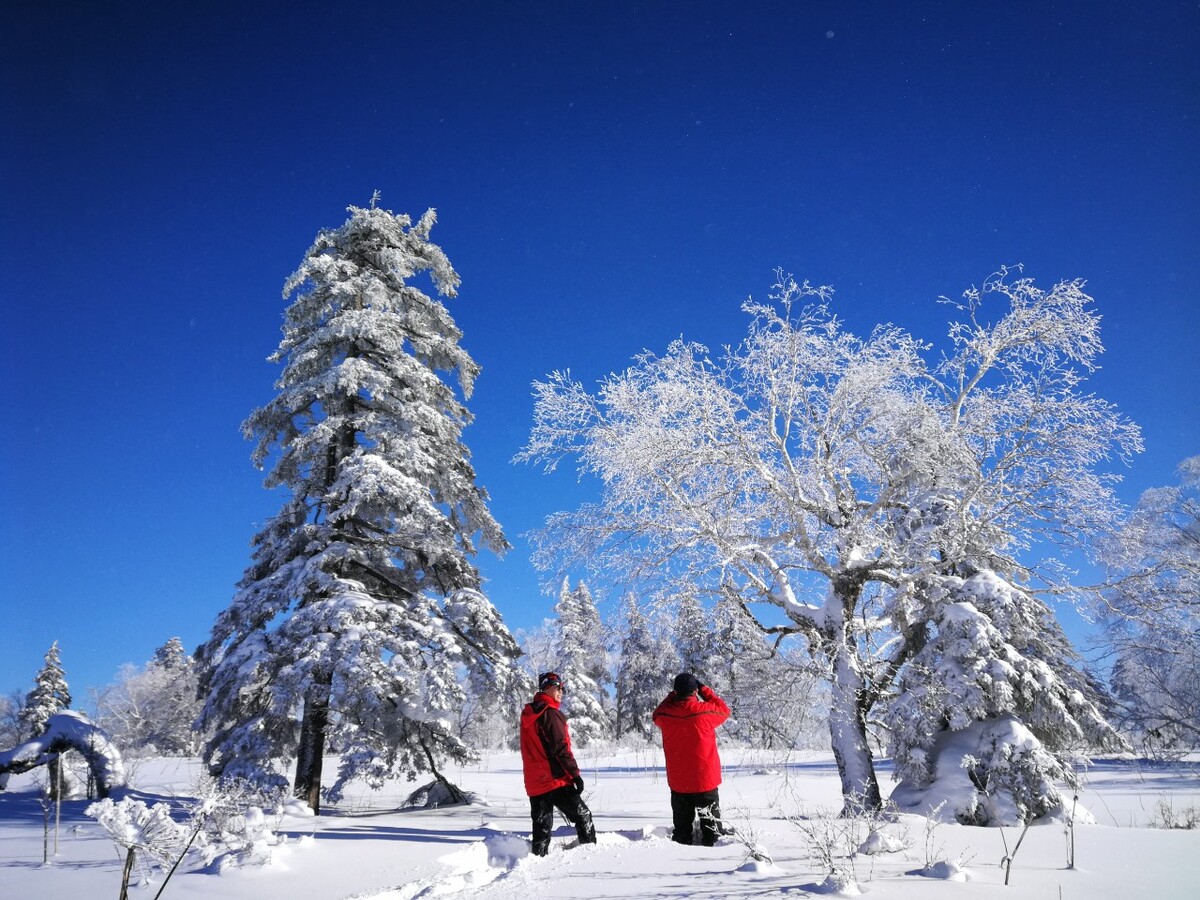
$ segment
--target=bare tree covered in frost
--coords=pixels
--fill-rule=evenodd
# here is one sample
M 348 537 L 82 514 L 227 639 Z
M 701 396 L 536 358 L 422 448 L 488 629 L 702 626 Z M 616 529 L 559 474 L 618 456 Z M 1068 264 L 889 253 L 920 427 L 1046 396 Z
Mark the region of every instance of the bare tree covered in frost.
M 58 644 L 55 640 L 45 655 L 44 664 L 35 677 L 35 686 L 26 696 L 19 714 L 26 738 L 33 738 L 42 735 L 51 716 L 60 711 L 69 708 L 72 700 L 69 688 L 61 662 Z
M 463 702 L 462 674 L 489 681 L 493 695 L 517 697 L 527 686 L 513 663 L 520 650 L 480 588 L 475 541 L 499 553 L 509 547 L 476 480 L 461 433 L 472 417 L 442 372 L 453 375 L 467 398 L 480 368 L 459 344 L 461 334 L 444 305 L 414 283 L 423 274 L 442 297 L 454 297 L 460 279 L 441 249 L 428 238 L 436 217 L 431 209 L 417 222 L 374 206 L 353 208 L 343 227 L 321 232 L 282 292 L 293 301 L 286 311 L 283 341 L 270 359 L 283 365 L 276 398 L 250 415 L 242 430 L 255 441 L 254 462 L 272 464 L 265 485 L 290 492 L 281 510 L 253 539 L 254 554 L 230 606 L 217 617 L 210 640 L 198 650 L 207 701 L 199 722 L 215 732 L 206 753 L 215 769 L 261 782 L 276 778 L 271 761 L 296 756 L 295 793 L 319 811 L 323 752 L 335 746 L 342 754 L 338 781 L 328 795 L 335 800 L 344 781 L 358 775 L 374 786 L 398 774 L 435 773 L 442 759 L 467 760 L 472 752 L 456 734 L 453 718 Z
M 1200 456 L 1192 456 L 1178 465 L 1180 484 L 1145 491 L 1131 517 L 1107 548 L 1106 558 L 1117 579 L 1115 587 L 1106 593 L 1100 611 L 1105 626 L 1104 644 L 1115 657 L 1111 682 L 1118 703 L 1117 718 L 1122 726 L 1152 745 L 1174 748 L 1200 746 Z
M 932 578 L 992 570 L 1007 580 L 1063 582 L 1052 563 L 1032 572 L 1021 560 L 1024 552 L 1046 540 L 1067 542 L 1111 527 L 1119 509 L 1111 477 L 1101 470 L 1110 454 L 1140 451 L 1140 433 L 1107 403 L 1081 389 L 1101 350 L 1099 321 L 1081 281 L 1063 281 L 1046 290 L 1006 269 L 963 294 L 943 355 L 926 360 L 930 347 L 893 325 L 880 326 L 866 339 L 847 332 L 830 310 L 831 290 L 780 277 L 768 302 L 747 301 L 750 329 L 743 343 L 714 359 L 704 347 L 677 340 L 662 357 L 646 352 L 591 391 L 560 371 L 536 386 L 535 425 L 520 458 L 553 468 L 568 458 L 603 486 L 600 502 L 550 517 L 536 556 L 540 566 L 561 571 L 584 558 L 600 572 L 734 596 L 767 634 L 801 636 L 831 679 L 829 728 L 847 810 L 878 808 L 880 795 L 867 732 L 869 712 L 893 688 L 897 675 L 937 630 L 921 592 Z
M 24 695 L 20 690 L 11 690 L 8 695 L 0 695 L 0 748 L 11 747 L 20 742 L 24 735 L 24 726 L 20 718 L 20 712 L 23 707 Z
M 201 707 L 198 695 L 199 678 L 194 661 L 184 648 L 178 637 L 173 637 L 155 651 L 154 657 L 141 670 L 133 666 L 123 667 L 116 682 L 102 690 L 96 698 L 98 724 L 109 732 L 126 751 L 137 749 L 145 753 L 168 755 L 195 755 L 201 750 L 202 734 L 193 727 Z
M 620 640 L 615 682 L 615 712 L 614 733 L 617 738 L 632 734 L 649 741 L 656 735 L 651 716 L 663 698 L 679 666 L 669 643 L 657 630 L 634 596 L 629 594 L 622 604 L 623 621 L 619 627 Z
M 607 633 L 602 623 L 594 597 L 586 584 L 580 580 L 572 590 L 568 579 L 564 578 L 555 610 L 556 615 L 555 668 L 565 681 L 566 689 L 563 704 L 571 719 L 571 735 L 579 746 L 610 736 L 612 728 L 605 700 L 606 696 L 605 686 L 609 681 L 607 658 Z
M 708 659 L 705 682 L 718 691 L 730 706 L 732 717 L 724 729 L 729 735 L 749 746 L 768 748 L 789 748 L 810 744 L 811 718 L 815 711 L 824 708 L 825 696 L 817 690 L 812 665 L 782 647 L 780 634 L 770 639 L 734 593 L 728 593 L 716 603 L 713 613 L 712 654 Z

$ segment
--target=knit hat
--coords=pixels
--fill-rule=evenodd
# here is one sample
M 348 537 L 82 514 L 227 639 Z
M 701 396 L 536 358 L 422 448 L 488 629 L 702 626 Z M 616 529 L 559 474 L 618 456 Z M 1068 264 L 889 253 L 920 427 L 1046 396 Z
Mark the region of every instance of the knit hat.
M 700 685 L 700 683 L 696 677 L 689 673 L 685 672 L 679 674 L 674 681 L 674 692 L 679 697 L 683 697 L 688 696 L 696 692 Z
M 539 675 L 538 680 L 539 690 L 545 690 L 552 687 L 557 687 L 565 689 L 564 683 L 559 675 L 554 672 L 549 672 Z

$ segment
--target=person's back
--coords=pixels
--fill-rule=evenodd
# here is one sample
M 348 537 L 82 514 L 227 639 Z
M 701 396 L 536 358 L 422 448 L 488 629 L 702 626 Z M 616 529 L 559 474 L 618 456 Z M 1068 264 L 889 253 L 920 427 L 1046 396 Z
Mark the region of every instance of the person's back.
M 674 689 L 659 705 L 653 715 L 654 724 L 662 731 L 668 784 L 671 790 L 671 801 L 674 825 L 673 840 L 686 844 L 692 843 L 692 823 L 699 814 L 702 842 L 711 847 L 721 829 L 718 788 L 722 781 L 721 764 L 715 736 L 716 729 L 730 717 L 730 710 L 723 700 L 689 673 L 681 673 L 675 680 Z
M 716 729 L 729 718 L 730 710 L 722 699 L 705 686 L 700 686 L 700 696 L 692 695 L 680 698 L 673 694 L 664 700 L 655 711 L 653 719 L 662 732 L 668 784 L 672 790 L 684 793 L 692 793 L 711 790 L 721 784 L 721 764 L 715 734 Z

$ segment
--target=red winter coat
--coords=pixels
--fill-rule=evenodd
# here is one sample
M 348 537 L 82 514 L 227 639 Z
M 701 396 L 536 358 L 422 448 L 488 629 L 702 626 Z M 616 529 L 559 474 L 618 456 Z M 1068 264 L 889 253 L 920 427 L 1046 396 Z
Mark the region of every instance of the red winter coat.
M 566 718 L 559 710 L 559 701 L 539 691 L 521 713 L 520 740 L 525 786 L 528 796 L 537 796 L 573 783 L 580 774 L 573 752 Z
M 653 713 L 654 724 L 662 730 L 668 786 L 676 793 L 697 793 L 716 789 L 721 783 L 721 766 L 714 731 L 730 717 L 730 710 L 724 701 L 705 685 L 699 690 L 700 700 L 692 696 L 679 700 L 672 691 Z

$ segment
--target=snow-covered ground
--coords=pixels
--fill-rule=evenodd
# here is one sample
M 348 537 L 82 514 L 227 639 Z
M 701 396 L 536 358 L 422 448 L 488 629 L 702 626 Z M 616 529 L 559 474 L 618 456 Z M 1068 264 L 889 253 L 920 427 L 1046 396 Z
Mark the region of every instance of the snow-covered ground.
M 739 831 L 714 848 L 684 847 L 668 841 L 669 799 L 658 750 L 579 754 L 587 783 L 586 795 L 601 834 L 596 846 L 573 847 L 573 831 L 560 821 L 547 859 L 527 855 L 528 807 L 515 754 L 495 753 L 475 767 L 450 773 L 459 784 L 484 798 L 474 806 L 398 812 L 396 806 L 413 786 L 397 785 L 387 792 L 351 791 L 341 806 L 317 818 L 289 815 L 267 823 L 281 841 L 267 850 L 268 863 L 199 872 L 199 860 L 187 859 L 166 887 L 162 897 L 240 900 L 347 898 L 402 900 L 459 895 L 482 898 L 671 898 L 801 897 L 825 891 L 826 869 L 818 860 L 820 845 L 836 848 L 866 840 L 867 828 L 821 817 L 839 808 L 837 775 L 830 756 L 819 754 L 776 755 L 725 748 L 726 778 L 721 790 L 726 822 Z M 1098 823 L 1074 828 L 1075 869 L 1068 869 L 1068 831 L 1062 823 L 1034 826 L 1013 855 L 1020 831 L 942 825 L 929 828 L 924 818 L 904 815 L 873 841 L 878 847 L 904 843 L 905 849 L 856 857 L 852 870 L 862 894 L 883 900 L 904 898 L 1132 900 L 1195 897 L 1200 887 L 1200 830 L 1167 830 L 1148 826 L 1168 809 L 1177 815 L 1200 808 L 1200 765 L 1103 762 L 1091 768 L 1081 800 Z M 31 773 L 15 777 L 0 798 L 0 898 L 85 898 L 117 896 L 122 863 L 108 835 L 84 813 L 85 800 L 64 803 L 57 854 L 43 866 L 43 815 Z M 199 768 L 193 760 L 151 759 L 129 765 L 134 796 L 147 802 L 195 797 Z M 164 878 L 158 870 L 131 891 L 133 897 L 153 898 Z M 751 859 L 746 844 L 758 844 L 772 861 Z M 1006 843 L 1013 860 L 1008 888 L 1003 888 Z M 943 864 L 926 877 L 916 873 L 935 861 Z

